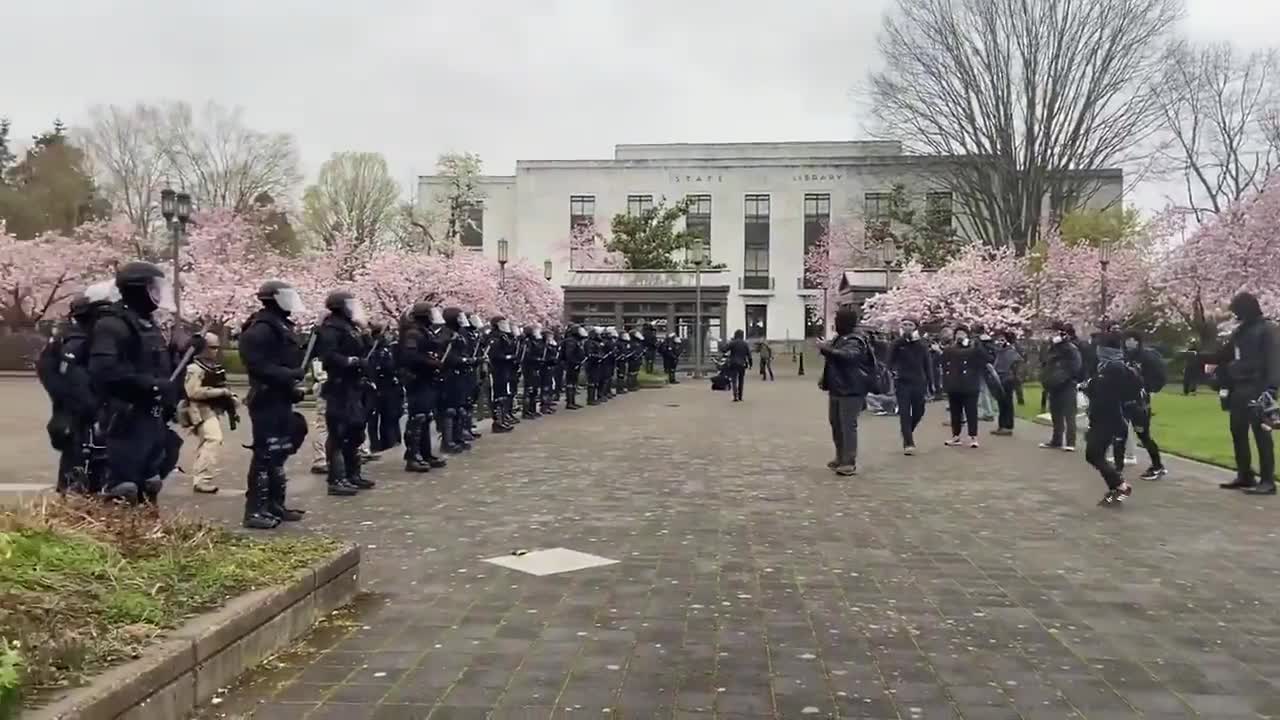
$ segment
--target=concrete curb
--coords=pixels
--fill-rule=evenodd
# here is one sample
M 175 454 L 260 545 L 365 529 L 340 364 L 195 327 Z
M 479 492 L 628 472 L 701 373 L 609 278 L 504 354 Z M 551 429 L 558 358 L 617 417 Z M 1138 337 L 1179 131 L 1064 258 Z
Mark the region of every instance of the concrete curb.
M 241 674 L 307 632 L 317 620 L 354 599 L 358 587 L 360 548 L 350 544 L 306 571 L 288 585 L 260 590 L 236 598 L 215 612 L 198 617 L 169 635 L 140 659 L 101 673 L 86 687 L 75 689 L 50 705 L 23 713 L 24 720 L 172 720 L 186 716 Z
M 1232 469 L 1192 458 L 1186 457 L 1161 448 L 1160 453 L 1164 458 L 1172 458 L 1180 462 L 1196 466 L 1204 470 L 1224 475 L 1231 476 L 1235 474 Z M 1021 420 L 1042 426 L 1051 427 L 1051 422 L 1043 420 L 1038 417 L 1030 420 L 1019 418 Z

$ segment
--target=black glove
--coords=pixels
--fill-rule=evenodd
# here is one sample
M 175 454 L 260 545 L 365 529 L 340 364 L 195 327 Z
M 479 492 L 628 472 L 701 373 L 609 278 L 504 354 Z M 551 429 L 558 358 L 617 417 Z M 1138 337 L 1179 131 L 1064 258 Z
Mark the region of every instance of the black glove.
M 352 356 L 347 359 L 347 367 L 354 369 L 362 369 L 365 367 L 365 363 L 362 358 Z
M 301 402 L 305 397 L 306 393 L 302 387 L 296 386 L 292 388 L 291 401 L 295 403 Z
M 304 369 L 299 368 L 289 369 L 289 375 L 290 379 L 296 382 L 301 381 L 306 377 L 307 371 Z
M 179 395 L 179 385 L 174 381 L 170 381 L 166 379 L 160 379 L 155 381 L 153 388 L 155 392 L 157 405 L 165 407 L 176 407 Z

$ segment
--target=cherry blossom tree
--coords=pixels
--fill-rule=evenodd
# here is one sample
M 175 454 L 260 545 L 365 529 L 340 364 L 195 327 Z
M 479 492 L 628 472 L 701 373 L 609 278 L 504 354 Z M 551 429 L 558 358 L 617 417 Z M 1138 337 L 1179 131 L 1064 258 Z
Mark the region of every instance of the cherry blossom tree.
M 878 248 L 868 248 L 866 232 L 859 224 L 852 222 L 844 222 L 831 226 L 804 254 L 804 273 L 806 288 L 825 291 L 828 296 L 837 290 L 845 271 L 854 268 L 879 267 L 881 263 Z M 827 297 L 824 327 L 832 327 L 837 307 L 833 297 Z M 806 296 L 806 304 L 820 314 L 824 303 L 821 294 Z
M 499 312 L 516 322 L 522 323 L 535 321 L 549 326 L 561 323 L 563 318 L 563 291 L 545 280 L 541 268 L 524 259 L 518 259 L 506 265 L 505 279 L 498 289 L 497 302 Z
M 1110 256 L 1106 269 L 1107 305 L 1102 307 L 1103 274 L 1100 248 L 1083 242 L 1073 244 L 1065 241 L 1057 228 L 1042 229 L 1040 244 L 1034 252 L 1040 267 L 1032 275 L 1034 303 L 1040 318 L 1072 322 L 1079 330 L 1095 327 L 1104 319 L 1122 321 L 1132 316 L 1140 309 L 1148 296 L 1151 250 L 1145 231 L 1109 244 Z
M 928 324 L 984 324 L 988 330 L 1011 330 L 1021 333 L 1030 325 L 1034 315 L 1029 304 L 1030 284 L 1026 260 L 1016 256 L 1011 248 L 995 249 L 972 245 L 964 248 L 951 263 L 935 271 L 927 271 L 917 263 L 911 263 L 903 270 L 896 288 L 867 300 L 864 306 L 864 319 L 867 324 L 884 328 L 896 326 L 904 317 Z
M 30 330 L 41 321 L 63 314 L 71 297 L 90 283 L 109 275 L 112 271 L 118 254 L 115 249 L 101 242 L 90 242 L 49 233 L 27 240 L 20 240 L 7 232 L 0 223 L 0 321 L 10 330 Z
M 1227 307 L 1232 297 L 1240 291 L 1249 291 L 1257 296 L 1265 312 L 1274 317 L 1280 314 L 1280 291 L 1275 280 L 1280 271 L 1280 184 L 1280 178 L 1272 177 L 1261 190 L 1211 217 L 1182 243 L 1171 243 L 1155 265 L 1151 285 L 1169 321 L 1187 325 L 1206 346 L 1215 340 L 1219 325 L 1229 317 Z
M 608 239 L 594 223 L 584 223 L 574 227 L 568 236 L 555 246 L 552 251 L 557 261 L 565 263 L 573 270 L 607 270 L 622 269 L 626 266 L 625 259 L 620 253 L 608 250 Z

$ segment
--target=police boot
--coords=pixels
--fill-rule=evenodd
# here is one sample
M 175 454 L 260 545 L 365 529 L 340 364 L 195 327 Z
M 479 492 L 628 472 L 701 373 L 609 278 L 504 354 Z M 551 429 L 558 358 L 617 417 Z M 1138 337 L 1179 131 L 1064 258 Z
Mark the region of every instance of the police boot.
M 473 442 L 482 437 L 482 433 L 480 432 L 475 420 L 474 410 L 470 407 L 463 410 L 464 427 L 466 428 L 466 433 L 470 436 L 469 440 Z
M 506 424 L 514 426 L 520 423 L 521 419 L 517 417 L 514 411 L 515 407 L 515 397 L 507 397 L 504 402 L 504 421 Z
M 340 450 L 331 454 L 328 465 L 327 482 L 329 495 L 342 497 L 355 496 L 359 489 L 351 485 L 346 481 L 346 475 L 345 460 Z
M 252 529 L 273 529 L 279 525 L 280 519 L 270 514 L 267 509 L 270 500 L 269 493 L 269 478 L 267 470 L 252 463 L 248 476 L 245 498 L 244 516 L 241 523 L 244 527 Z
M 534 407 L 534 400 L 526 393 L 522 399 L 522 410 L 521 417 L 524 419 L 534 419 L 539 416 L 535 414 Z
M 139 500 L 139 491 L 137 485 L 132 482 L 118 482 L 104 488 L 101 494 L 102 498 L 110 502 L 129 504 L 136 504 Z
M 287 478 L 282 467 L 274 466 L 268 470 L 269 486 L 269 501 L 267 508 L 268 513 L 282 521 L 292 522 L 301 520 L 306 513 L 305 510 L 290 508 L 285 505 L 287 490 Z
M 424 426 L 419 438 L 419 455 L 431 469 L 447 467 L 447 463 L 444 459 L 434 455 L 432 451 L 431 442 L 431 434 L 429 425 Z
M 576 386 L 566 386 L 565 393 L 566 400 L 565 409 L 568 410 L 573 410 L 580 409 L 576 402 Z
M 348 446 L 343 448 L 343 456 L 346 466 L 346 480 L 347 484 L 361 490 L 373 489 L 376 485 L 374 481 L 366 479 L 362 476 L 363 455 L 359 446 Z
M 588 385 L 586 389 L 586 404 L 589 406 L 593 406 L 598 404 L 596 397 L 596 388 L 592 385 Z
M 471 430 L 471 421 L 465 409 L 459 407 L 455 419 L 455 437 L 458 443 L 465 445 L 475 441 L 476 437 Z
M 406 426 L 404 441 L 405 445 L 404 455 L 405 469 L 408 472 L 422 473 L 429 472 L 430 467 L 420 453 L 419 448 L 423 424 L 422 418 L 416 416 L 411 416 Z
M 454 410 L 446 410 L 441 415 L 438 421 L 440 426 L 441 446 L 441 452 L 448 454 L 456 454 L 462 452 L 463 448 L 459 444 L 456 439 L 454 426 L 456 418 Z

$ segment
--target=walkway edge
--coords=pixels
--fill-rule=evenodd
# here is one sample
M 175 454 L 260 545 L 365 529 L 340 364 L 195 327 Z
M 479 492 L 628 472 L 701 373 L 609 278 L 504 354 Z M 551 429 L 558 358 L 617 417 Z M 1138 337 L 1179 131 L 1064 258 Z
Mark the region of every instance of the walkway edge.
M 320 618 L 352 601 L 358 589 L 360 548 L 350 544 L 300 574 L 292 583 L 249 593 L 236 598 L 217 611 L 196 618 L 147 651 L 145 657 L 104 672 L 83 688 L 78 688 L 49 706 L 23 713 L 24 720 L 170 720 L 186 716 L 243 673 L 306 633 Z
M 1160 453 L 1163 457 L 1173 458 L 1181 462 L 1193 465 L 1205 470 L 1227 475 L 1234 475 L 1234 471 L 1230 468 L 1195 459 L 1171 452 L 1161 448 Z M 1036 418 L 1026 421 L 1042 426 L 1051 427 L 1051 422 L 1049 422 Z

